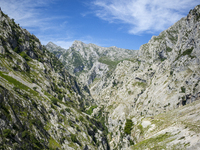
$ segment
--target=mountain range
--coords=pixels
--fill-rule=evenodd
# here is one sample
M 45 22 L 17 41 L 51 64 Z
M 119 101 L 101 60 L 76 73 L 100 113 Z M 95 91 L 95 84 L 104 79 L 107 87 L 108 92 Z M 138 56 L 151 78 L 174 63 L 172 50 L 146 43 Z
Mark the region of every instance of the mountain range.
M 92 150 L 97 149 L 112 150 L 145 149 L 187 149 L 194 150 L 200 148 L 200 78 L 200 4 L 188 13 L 189 14 L 161 33 L 157 36 L 153 36 L 148 43 L 141 46 L 139 50 L 131 50 L 118 48 L 114 46 L 110 47 L 101 47 L 94 44 L 86 44 L 80 41 L 75 41 L 69 49 L 65 49 L 58 46 L 51 42 L 44 46 L 42 45 L 37 37 L 21 27 L 0 10 L 0 131 L 0 149 L 65 149 L 70 150 L 77 149 Z

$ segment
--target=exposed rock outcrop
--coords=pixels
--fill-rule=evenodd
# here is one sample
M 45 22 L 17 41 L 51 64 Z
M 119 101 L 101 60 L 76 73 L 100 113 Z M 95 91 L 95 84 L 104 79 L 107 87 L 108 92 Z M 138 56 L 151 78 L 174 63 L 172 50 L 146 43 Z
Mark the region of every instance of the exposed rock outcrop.
M 27 149 L 31 150 L 42 149 L 93 149 L 109 149 L 109 146 L 106 135 L 107 129 L 102 121 L 100 123 L 102 116 L 95 118 L 90 117 L 85 113 L 87 109 L 95 104 L 87 87 L 79 83 L 74 77 L 69 74 L 62 63 L 51 53 L 45 48 L 35 36 L 30 34 L 27 30 L 23 29 L 0 10 L 0 149 Z
M 69 59 L 73 59 L 77 53 L 82 63 L 82 68 L 78 70 L 79 75 L 72 71 L 70 72 L 77 76 L 80 81 L 85 81 L 89 86 L 91 94 L 100 107 L 104 106 L 104 112 L 108 112 L 108 123 L 107 125 L 109 133 L 111 149 L 127 149 L 131 147 L 140 149 L 153 148 L 157 147 L 167 149 L 179 149 L 198 147 L 200 140 L 192 141 L 190 134 L 194 134 L 196 138 L 200 134 L 198 129 L 200 118 L 198 115 L 199 111 L 193 112 L 197 119 L 189 117 L 187 113 L 195 106 L 191 102 L 195 102 L 198 108 L 199 102 L 199 97 L 200 87 L 199 83 L 200 79 L 200 66 L 199 62 L 200 58 L 200 6 L 196 6 L 185 18 L 183 18 L 163 32 L 158 36 L 153 36 L 148 43 L 141 46 L 139 50 L 132 53 L 127 50 L 121 50 L 115 47 L 107 48 L 102 48 L 92 44 L 86 44 L 76 41 L 68 51 L 73 51 L 67 57 L 65 66 L 69 69 L 81 67 L 79 64 L 75 65 Z M 131 128 L 131 134 L 125 134 L 124 128 L 127 119 L 131 119 L 134 125 Z M 160 113 L 166 118 L 171 117 L 176 119 L 164 119 L 163 124 Z M 98 115 L 99 109 L 97 107 L 92 115 Z M 86 65 L 90 60 L 94 63 L 89 67 Z M 105 67 L 98 69 L 99 62 Z M 182 128 L 188 128 L 187 124 L 191 125 L 187 131 Z M 181 118 L 173 117 L 178 113 Z M 152 140 L 162 143 L 155 143 L 151 144 Z M 142 142 L 146 142 L 146 146 L 141 146 Z M 93 58 L 99 61 L 95 64 Z M 187 116 L 189 119 L 182 119 Z M 173 136 L 175 138 L 173 143 L 172 140 Z M 175 132 L 176 129 L 181 132 Z M 160 128 L 160 124 L 164 125 Z M 135 144 L 135 146 L 129 146 Z M 186 135 L 181 137 L 181 135 Z

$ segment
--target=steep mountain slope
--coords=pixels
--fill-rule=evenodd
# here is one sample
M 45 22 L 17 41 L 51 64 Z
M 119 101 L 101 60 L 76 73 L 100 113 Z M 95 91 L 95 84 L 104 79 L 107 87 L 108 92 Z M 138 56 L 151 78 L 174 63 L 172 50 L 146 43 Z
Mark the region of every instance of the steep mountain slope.
M 23 29 L 0 10 L 0 149 L 62 149 L 105 149 L 109 149 L 106 135 L 107 133 L 107 129 L 101 116 L 97 118 L 93 118 L 85 113 L 85 108 L 89 107 L 95 104 L 87 87 L 83 86 L 76 81 L 75 78 L 68 73 L 60 61 L 52 54 L 43 47 L 40 42 L 35 36 L 30 34 L 27 30 Z
M 74 41 L 74 42 L 71 47 L 67 50 L 63 51 L 59 49 L 56 45 L 51 42 L 49 42 L 46 46 L 47 49 L 56 55 L 69 71 L 72 74 L 78 77 L 77 79 L 81 82 L 87 85 L 89 85 L 96 79 L 94 78 L 98 79 L 108 72 L 112 72 L 120 61 L 134 57 L 136 55 L 137 51 L 133 51 L 119 48 L 113 46 L 108 48 L 98 46 L 94 44 L 86 44 L 80 41 Z
M 183 18 L 158 36 L 154 36 L 147 44 L 141 46 L 137 59 L 132 58 L 132 61 L 125 60 L 125 61 L 119 63 L 116 68 L 110 76 L 105 76 L 100 80 L 94 83 L 90 86 L 90 90 L 95 100 L 104 105 L 105 111 L 109 112 L 108 119 L 108 128 L 111 133 L 111 148 L 126 149 L 129 144 L 140 142 L 154 135 L 154 138 L 163 138 L 160 133 L 164 134 L 168 132 L 172 135 L 167 144 L 161 148 L 172 149 L 184 148 L 184 141 L 186 146 L 186 147 L 199 146 L 200 141 L 198 128 L 200 124 L 199 110 L 194 107 L 195 111 L 190 114 L 195 116 L 187 116 L 187 108 L 177 111 L 168 116 L 169 120 L 165 120 L 165 116 L 161 119 L 152 119 L 153 122 L 169 123 L 163 128 L 164 132 L 158 132 L 162 129 L 157 129 L 159 125 L 154 126 L 153 130 L 148 124 L 143 126 L 143 118 L 150 118 L 159 114 L 168 112 L 193 102 L 200 99 L 200 71 L 200 6 L 196 6 L 193 10 L 191 10 L 187 17 Z M 131 119 L 134 125 L 130 133 L 125 136 L 122 130 L 125 126 L 126 119 Z M 180 129 L 186 127 L 188 131 L 186 135 L 182 129 L 175 137 L 174 130 L 167 130 L 167 128 L 175 128 Z M 170 118 L 173 118 L 176 112 L 178 116 L 182 115 L 187 117 L 182 117 L 179 121 L 179 118 L 175 117 L 178 120 L 177 125 L 175 119 L 171 122 L 169 122 Z M 188 140 L 192 138 L 192 134 L 196 136 L 196 141 Z M 179 136 L 177 135 L 184 135 L 184 138 L 176 141 Z M 146 143 L 150 148 L 154 148 L 154 144 Z M 145 141 L 151 143 L 150 139 Z M 144 147 L 139 147 L 139 149 L 144 149 Z M 144 128 L 149 132 L 145 132 Z M 180 143 L 183 147 L 179 147 Z M 173 137 L 176 142 L 173 142 Z M 190 124 L 188 128 L 187 124 Z
M 153 36 L 147 44 L 142 45 L 139 51 L 135 51 L 131 54 L 126 53 L 123 58 L 119 58 L 119 49 L 113 47 L 108 53 L 104 52 L 99 54 L 95 45 L 89 44 L 89 45 L 76 41 L 66 53 L 67 58 L 60 55 L 59 59 L 62 60 L 67 68 L 71 69 L 71 73 L 75 74 L 82 82 L 86 81 L 92 95 L 95 101 L 100 106 L 93 110 L 92 116 L 96 116 L 103 111 L 108 115 L 108 134 L 111 149 L 197 149 L 200 147 L 199 130 L 200 123 L 199 110 L 200 88 L 200 33 L 200 5 L 190 11 L 188 15 L 163 32 L 158 36 Z M 89 62 L 93 61 L 98 59 L 97 64 Z
M 46 46 L 46 47 L 49 51 L 50 52 L 55 54 L 55 56 L 59 58 L 60 56 L 61 58 L 61 55 L 67 51 L 66 49 L 62 48 L 59 46 L 58 46 L 55 44 L 51 42 L 49 42 Z

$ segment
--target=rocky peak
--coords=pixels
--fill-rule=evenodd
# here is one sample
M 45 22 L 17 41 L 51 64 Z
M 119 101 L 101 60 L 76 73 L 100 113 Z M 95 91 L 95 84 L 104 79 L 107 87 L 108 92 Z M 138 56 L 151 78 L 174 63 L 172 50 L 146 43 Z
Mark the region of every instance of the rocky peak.
M 86 44 L 80 41 L 75 40 L 72 46 L 66 51 L 68 52 L 59 53 L 59 55 L 58 56 L 58 52 L 55 48 L 54 52 L 65 65 L 73 75 L 77 76 L 79 81 L 87 85 L 91 84 L 95 78 L 101 78 L 103 74 L 104 74 L 110 70 L 111 71 L 116 67 L 117 63 L 125 59 L 131 59 L 131 58 L 136 56 L 137 51 L 135 51 L 114 47 L 116 46 L 108 47 L 101 47 L 94 44 Z M 101 68 L 98 67 L 101 66 Z
M 56 49 L 57 52 L 63 52 L 68 51 L 66 49 L 62 48 L 59 46 L 58 46 L 52 42 L 49 42 L 46 46 L 47 49 L 51 52 L 52 52 Z
M 58 46 L 52 42 L 50 42 L 45 46 L 50 47 L 57 48 Z
M 87 47 L 87 44 L 86 44 L 81 41 L 75 40 L 72 45 L 71 48 L 78 48 Z
M 192 19 L 193 17 L 196 22 L 199 18 L 200 16 L 200 5 L 197 5 L 193 10 L 192 8 L 187 16 L 187 19 L 188 21 Z

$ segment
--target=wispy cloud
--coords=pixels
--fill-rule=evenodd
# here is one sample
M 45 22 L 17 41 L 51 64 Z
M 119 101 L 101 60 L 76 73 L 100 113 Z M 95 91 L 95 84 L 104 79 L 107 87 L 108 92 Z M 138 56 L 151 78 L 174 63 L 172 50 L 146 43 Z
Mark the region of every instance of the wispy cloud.
M 56 41 L 53 43 L 63 48 L 67 49 L 72 45 L 74 41 Z
M 63 48 L 68 49 L 72 44 L 74 40 L 73 41 L 73 37 L 70 37 L 72 36 L 66 33 L 65 34 L 64 32 L 62 37 L 59 33 L 57 34 L 50 34 L 47 36 L 44 34 L 40 34 L 38 35 L 39 39 L 41 39 L 42 44 L 45 45 L 49 42 L 51 41 L 52 42 L 57 45 L 62 47 Z
M 2 8 L 3 12 L 9 15 L 9 17 L 14 18 L 16 22 L 20 24 L 20 26 L 24 27 L 24 28 L 28 29 L 29 32 L 36 34 L 39 39 L 41 40 L 42 44 L 46 44 L 50 41 L 51 41 L 65 48 L 68 48 L 72 43 L 72 41 L 70 41 L 70 35 L 65 32 L 65 28 L 67 24 L 66 18 L 68 17 L 65 14 L 61 15 L 51 15 L 48 11 L 52 9 L 53 4 L 58 2 L 58 0 L 2 0 L 4 1 L 0 1 L 0 7 Z
M 54 19 L 52 18 L 46 18 L 42 17 L 40 8 L 42 7 L 45 9 L 46 6 L 47 8 L 50 2 L 47 0 L 24 0 L 6 0 L 0 2 L 0 6 L 2 7 L 2 10 L 12 18 L 14 18 L 21 26 L 26 27 L 42 27 L 46 24 L 49 19 Z
M 167 0 L 169 1 L 163 0 L 110 0 L 96 0 L 92 2 L 93 10 L 95 11 L 95 15 L 98 17 L 111 23 L 121 23 L 128 24 L 130 27 L 128 32 L 132 34 L 141 34 L 145 32 L 149 32 L 153 33 L 164 30 L 165 29 L 186 15 L 186 10 L 187 12 L 191 9 L 198 4 L 200 3 L 195 0 Z

